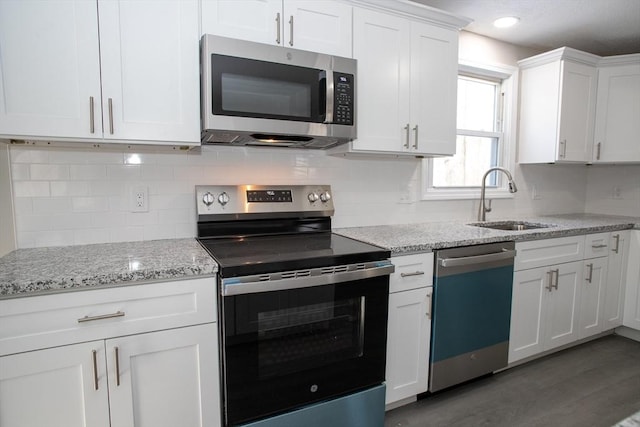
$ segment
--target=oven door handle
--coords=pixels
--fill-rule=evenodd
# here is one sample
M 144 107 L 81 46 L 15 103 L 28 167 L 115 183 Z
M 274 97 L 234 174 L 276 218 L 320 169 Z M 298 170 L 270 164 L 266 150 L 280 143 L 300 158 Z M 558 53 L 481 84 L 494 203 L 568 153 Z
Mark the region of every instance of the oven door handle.
M 287 274 L 261 275 L 228 278 L 222 280 L 222 296 L 228 296 L 264 292 L 295 289 L 349 282 L 383 276 L 388 276 L 395 271 L 395 266 L 389 261 L 379 261 L 364 265 L 351 265 L 332 268 L 316 268 L 304 271 L 305 275 L 288 278 L 272 278 Z

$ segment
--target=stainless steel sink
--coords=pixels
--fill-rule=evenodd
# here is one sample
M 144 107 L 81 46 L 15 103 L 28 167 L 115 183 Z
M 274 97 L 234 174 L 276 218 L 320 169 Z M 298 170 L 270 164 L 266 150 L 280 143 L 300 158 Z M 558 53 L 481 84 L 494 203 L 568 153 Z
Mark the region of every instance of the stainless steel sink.
M 535 223 L 524 221 L 519 221 L 507 220 L 505 221 L 484 222 L 476 223 L 472 223 L 468 225 L 499 230 L 518 231 L 546 228 L 551 226 L 546 224 Z

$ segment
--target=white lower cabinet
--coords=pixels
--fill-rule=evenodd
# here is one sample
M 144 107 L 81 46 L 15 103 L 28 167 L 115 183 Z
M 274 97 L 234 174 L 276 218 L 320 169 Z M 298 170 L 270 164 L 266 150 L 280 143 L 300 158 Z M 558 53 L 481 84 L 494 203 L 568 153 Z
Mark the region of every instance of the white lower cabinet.
M 109 407 L 104 344 L 103 340 L 85 343 L 65 346 L 0 357 L 0 425 L 4 427 L 48 426 L 53 427 L 109 427 Z
M 0 427 L 46 426 L 51 427 L 130 427 L 190 427 L 219 426 L 221 422 L 219 388 L 217 324 L 215 320 L 215 300 L 211 290 L 215 288 L 215 279 L 209 278 L 117 288 L 12 299 L 0 301 L 0 362 Z M 85 303 L 84 315 L 78 314 L 80 300 Z M 58 340 L 60 346 L 52 347 L 50 335 Z M 73 335 L 80 343 L 71 343 Z
M 605 291 L 607 284 L 608 259 L 605 257 L 586 259 L 583 264 L 583 278 L 581 282 L 581 295 L 579 315 L 579 337 L 580 339 L 595 335 L 604 331 L 604 307 Z
M 635 230 L 629 234 L 629 247 L 628 266 L 626 270 L 626 293 L 625 297 L 623 325 L 624 326 L 640 331 L 640 262 L 637 261 L 640 260 L 640 230 Z
M 509 363 L 516 361 L 571 342 L 578 338 L 578 314 L 580 299 L 580 282 L 582 275 L 582 261 L 554 265 L 515 272 L 512 301 L 511 328 L 509 350 Z
M 431 320 L 431 304 L 433 272 L 433 253 L 409 255 L 392 258 L 392 262 L 397 267 L 390 280 L 390 288 L 387 337 L 386 393 L 385 404 L 390 404 L 414 397 L 418 394 L 428 390 L 428 378 Z
M 605 292 L 603 316 L 603 329 L 606 330 L 621 326 L 623 322 L 624 304 L 625 303 L 626 273 L 628 261 L 632 259 L 629 253 L 630 238 L 633 232 L 626 230 L 610 233 L 607 279 L 606 283 Z M 633 264 L 637 265 L 640 256 L 636 255 L 635 261 Z

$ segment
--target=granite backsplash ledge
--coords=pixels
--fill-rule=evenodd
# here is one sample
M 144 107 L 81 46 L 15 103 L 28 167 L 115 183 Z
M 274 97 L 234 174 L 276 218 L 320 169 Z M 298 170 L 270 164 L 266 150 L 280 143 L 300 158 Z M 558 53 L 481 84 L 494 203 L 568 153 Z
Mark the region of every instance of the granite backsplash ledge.
M 172 239 L 136 242 L 114 243 L 42 248 L 18 249 L 0 258 L 0 298 L 16 297 L 47 292 L 106 286 L 124 285 L 152 281 L 176 280 L 198 276 L 214 275 L 217 271 L 217 264 L 195 239 Z

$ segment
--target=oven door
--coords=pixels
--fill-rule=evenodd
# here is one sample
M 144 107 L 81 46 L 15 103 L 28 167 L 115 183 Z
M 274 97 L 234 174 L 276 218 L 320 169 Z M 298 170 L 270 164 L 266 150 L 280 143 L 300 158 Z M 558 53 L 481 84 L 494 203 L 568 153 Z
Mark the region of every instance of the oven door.
M 388 273 L 383 275 L 318 286 L 234 295 L 222 297 L 223 358 L 226 424 L 233 425 L 261 418 L 332 397 L 346 394 L 382 383 L 385 375 L 387 313 L 389 277 Z

